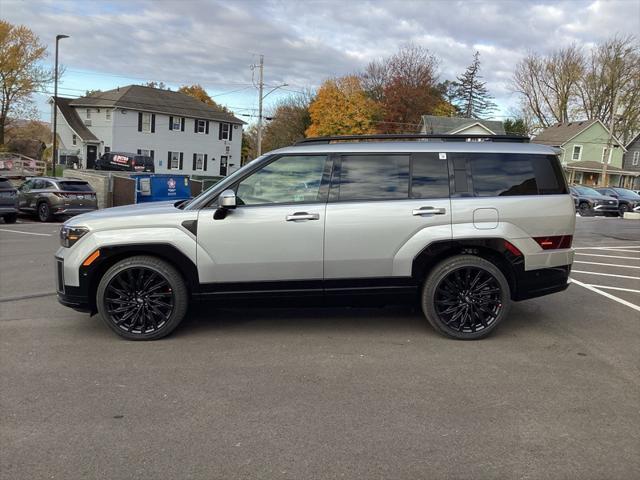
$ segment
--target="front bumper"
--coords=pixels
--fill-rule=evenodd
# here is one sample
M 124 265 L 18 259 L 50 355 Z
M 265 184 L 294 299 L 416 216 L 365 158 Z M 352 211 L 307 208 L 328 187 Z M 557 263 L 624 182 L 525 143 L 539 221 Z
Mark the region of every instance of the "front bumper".
M 0 206 L 0 215 L 12 214 L 16 214 L 18 213 L 18 209 L 16 207 L 10 206 Z
M 611 204 L 607 205 L 600 205 L 594 206 L 592 210 L 594 214 L 603 213 L 617 213 L 618 211 L 618 205 L 616 204 Z
M 92 310 L 88 300 L 88 295 L 85 288 L 82 285 L 79 287 L 70 286 L 65 284 L 64 273 L 64 259 L 57 257 L 55 258 L 56 270 L 56 284 L 57 298 L 60 303 L 77 311 L 84 312 L 91 312 Z

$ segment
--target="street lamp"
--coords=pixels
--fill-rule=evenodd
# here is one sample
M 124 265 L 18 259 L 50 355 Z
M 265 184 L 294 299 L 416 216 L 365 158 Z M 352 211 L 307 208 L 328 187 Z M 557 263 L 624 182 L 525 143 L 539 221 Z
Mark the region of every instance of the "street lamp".
M 55 171 L 57 155 L 57 111 L 58 83 L 58 57 L 59 47 L 58 45 L 60 40 L 66 38 L 70 36 L 61 34 L 56 35 L 55 54 L 54 88 L 54 107 L 53 130 L 52 159 L 52 175 L 55 176 Z

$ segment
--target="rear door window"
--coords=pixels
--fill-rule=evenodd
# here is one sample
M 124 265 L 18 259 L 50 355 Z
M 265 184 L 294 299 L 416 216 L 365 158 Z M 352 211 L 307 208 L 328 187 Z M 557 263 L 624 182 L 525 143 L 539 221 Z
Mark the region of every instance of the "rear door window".
M 440 159 L 438 153 L 417 153 L 412 155 L 411 176 L 411 187 L 410 198 L 449 198 L 449 177 L 448 164 L 446 159 Z
M 71 192 L 92 192 L 93 190 L 89 184 L 85 182 L 80 182 L 64 181 L 59 183 L 60 189 L 64 191 Z
M 371 155 L 345 155 L 341 157 L 341 163 L 339 179 L 339 200 L 366 200 L 407 199 L 409 195 L 409 175 L 410 155 L 373 154 Z

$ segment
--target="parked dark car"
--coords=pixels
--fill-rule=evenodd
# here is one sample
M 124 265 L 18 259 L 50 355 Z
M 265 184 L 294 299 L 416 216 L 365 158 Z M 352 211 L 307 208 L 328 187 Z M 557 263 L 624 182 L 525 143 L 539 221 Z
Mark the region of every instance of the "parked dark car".
M 135 154 L 124 152 L 107 152 L 97 159 L 93 168 L 97 170 L 121 171 L 144 172 L 154 172 L 155 170 L 153 159 L 149 156 Z
M 5 223 L 15 223 L 17 218 L 18 208 L 17 190 L 10 181 L 10 180 L 4 177 L 0 177 L 0 216 L 4 219 Z
M 628 189 L 617 187 L 607 187 L 605 188 L 598 188 L 597 191 L 603 194 L 616 198 L 618 201 L 618 209 L 621 217 L 626 212 L 640 212 L 640 195 Z
M 580 185 L 574 185 L 570 187 L 570 192 L 577 206 L 577 210 L 581 216 L 592 216 L 597 215 L 618 216 L 618 201 L 612 197 L 604 195 L 592 188 Z
M 37 215 L 41 222 L 50 221 L 58 216 L 71 216 L 92 211 L 98 208 L 96 194 L 92 187 L 85 181 L 69 178 L 49 177 L 28 178 L 18 190 L 18 207 L 21 212 Z

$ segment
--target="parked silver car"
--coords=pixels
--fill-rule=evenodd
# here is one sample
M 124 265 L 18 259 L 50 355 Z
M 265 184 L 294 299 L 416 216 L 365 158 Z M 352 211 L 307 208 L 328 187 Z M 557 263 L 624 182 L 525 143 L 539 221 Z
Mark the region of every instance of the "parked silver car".
M 105 324 L 121 337 L 137 340 L 156 339 L 169 334 L 183 319 L 190 301 L 215 301 L 222 303 L 275 300 L 277 305 L 353 304 L 380 305 L 403 302 L 419 302 L 428 321 L 440 334 L 459 339 L 479 339 L 493 331 L 507 315 L 512 302 L 566 290 L 574 253 L 571 247 L 575 224 L 574 206 L 553 148 L 527 143 L 522 138 L 492 137 L 466 141 L 469 137 L 396 136 L 390 137 L 346 137 L 309 139 L 260 157 L 189 202 L 147 204 L 101 210 L 66 221 L 61 230 L 61 247 L 56 254 L 58 301 L 77 310 L 99 313 Z

